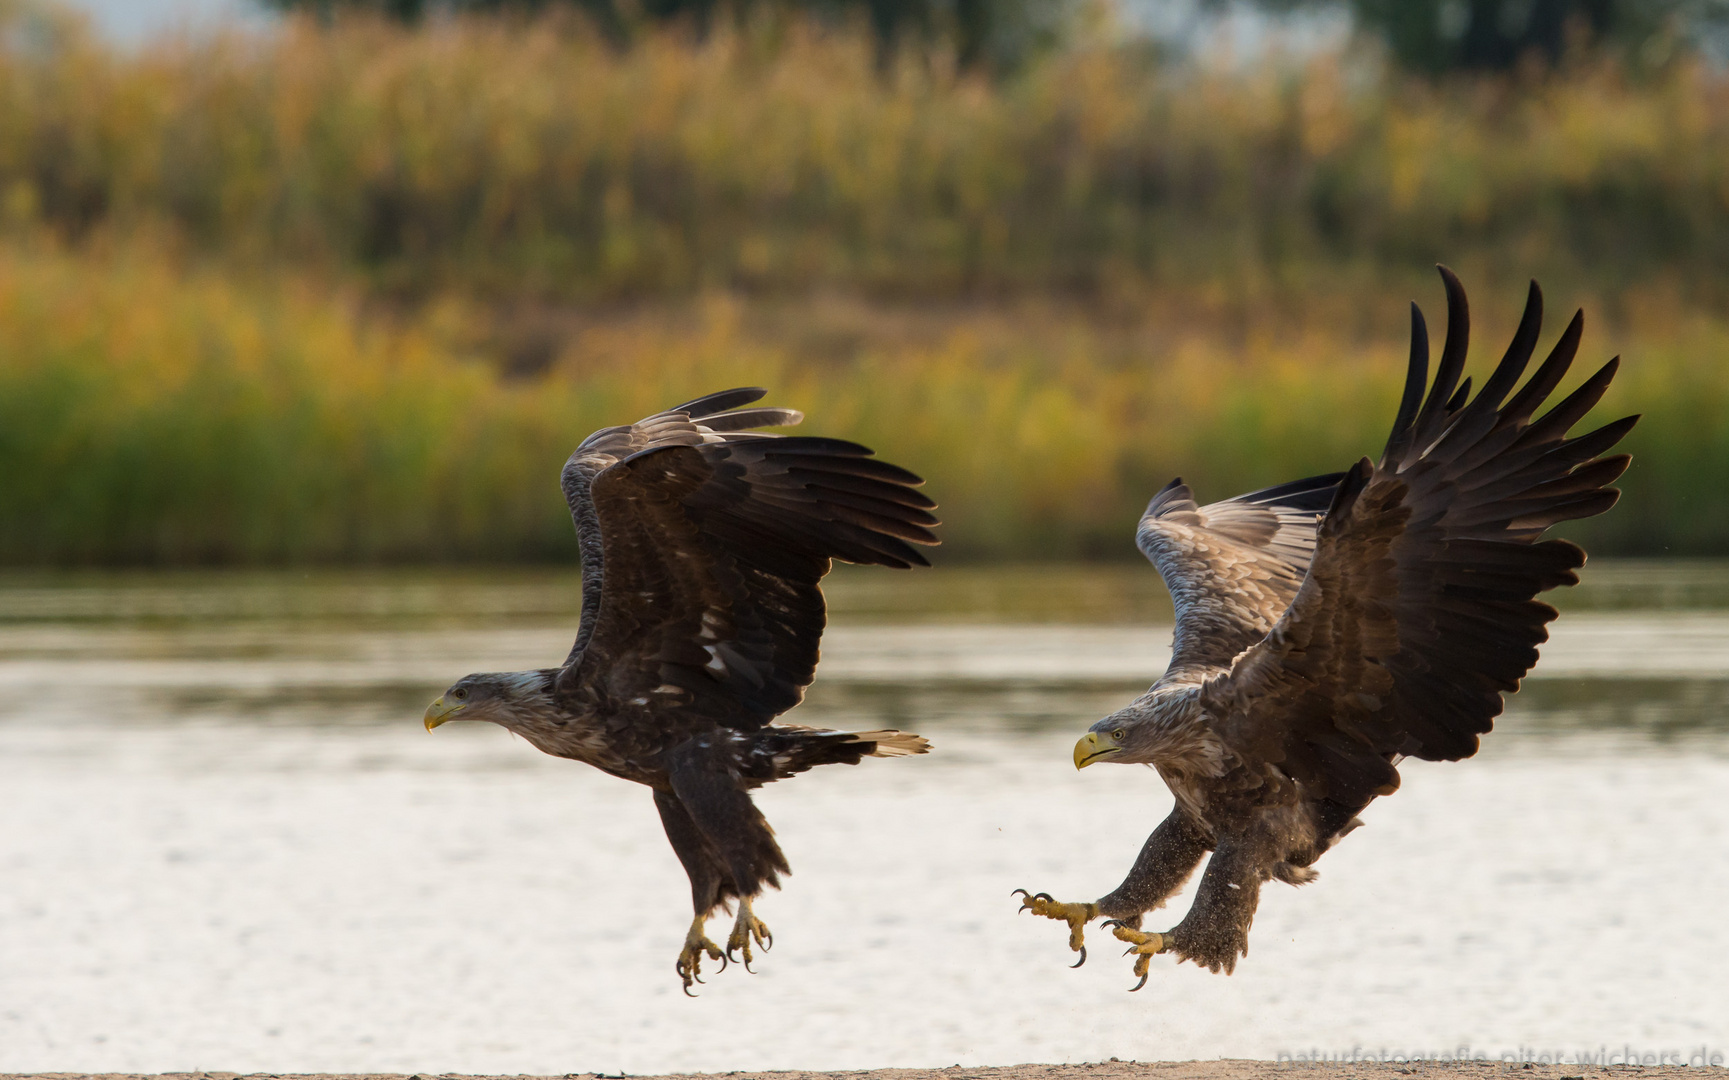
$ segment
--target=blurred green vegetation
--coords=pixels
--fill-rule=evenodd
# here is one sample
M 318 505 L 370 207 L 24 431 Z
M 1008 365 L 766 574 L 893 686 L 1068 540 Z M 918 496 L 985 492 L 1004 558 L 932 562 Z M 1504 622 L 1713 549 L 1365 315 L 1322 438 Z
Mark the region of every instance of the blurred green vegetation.
M 673 28 L 618 52 L 579 23 L 474 19 L 407 29 L 380 20 L 296 21 L 272 36 L 212 38 L 120 53 L 76 33 L 15 27 L 0 40 L 0 211 L 74 240 L 96 231 L 161 230 L 194 253 L 275 266 L 285 261 L 357 277 L 374 293 L 416 302 L 441 292 L 592 303 L 733 289 L 753 293 L 835 288 L 906 298 L 1001 296 L 1028 290 L 1090 295 L 1202 283 L 1242 295 L 1416 278 L 1432 260 L 1479 260 L 1572 286 L 1618 290 L 1663 274 L 1715 304 L 1729 275 L 1729 81 L 1687 65 L 1657 83 L 1629 84 L 1614 67 L 1589 68 L 1531 86 L 1480 79 L 1432 85 L 1366 78 L 1334 57 L 1236 70 L 1155 61 L 1132 43 L 1085 37 L 1004 85 L 913 59 L 880 74 L 868 35 L 779 23 L 761 35 L 721 28 L 697 44 Z
M 412 29 L 380 20 L 292 21 L 270 35 L 190 38 L 113 51 L 63 22 L 11 8 L 0 42 L 0 563 L 32 564 L 574 559 L 556 472 L 582 435 L 725 385 L 764 384 L 822 433 L 857 439 L 927 476 L 942 509 L 947 558 L 1132 558 L 1131 525 L 1149 494 L 1179 472 L 1207 498 L 1341 466 L 1380 447 L 1399 390 L 1408 297 L 1440 303 L 1431 263 L 1445 259 L 1472 288 L 1480 364 L 1500 353 L 1531 274 L 1550 289 L 1552 337 L 1574 305 L 1589 307 L 1584 370 L 1620 349 L 1629 360 L 1602 414 L 1645 411 L 1621 508 L 1571 532 L 1605 553 L 1729 552 L 1729 132 L 1729 79 L 1680 63 L 1656 80 L 1626 80 L 1614 66 L 1579 66 L 1549 80 L 1414 82 L 1353 67 L 1338 56 L 1236 67 L 1165 61 L 1101 27 L 1009 79 L 991 80 L 927 54 L 882 69 L 869 31 L 790 23 L 649 31 L 624 51 L 575 21 L 451 19 Z

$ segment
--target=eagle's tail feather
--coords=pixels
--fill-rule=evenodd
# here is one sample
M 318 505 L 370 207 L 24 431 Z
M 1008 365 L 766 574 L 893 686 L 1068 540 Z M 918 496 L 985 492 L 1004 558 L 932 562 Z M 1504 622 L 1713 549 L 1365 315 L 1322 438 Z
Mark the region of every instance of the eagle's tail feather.
M 875 743 L 874 749 L 867 751 L 867 756 L 884 757 L 897 757 L 927 753 L 931 747 L 929 741 L 918 735 L 891 729 L 845 733 L 852 743 Z
M 865 756 L 896 757 L 924 753 L 929 750 L 930 742 L 917 735 L 888 729 L 859 732 L 847 732 L 778 723 L 758 731 L 753 739 L 753 759 L 768 761 L 773 776 L 763 775 L 762 780 L 782 779 L 824 764 L 856 764 Z

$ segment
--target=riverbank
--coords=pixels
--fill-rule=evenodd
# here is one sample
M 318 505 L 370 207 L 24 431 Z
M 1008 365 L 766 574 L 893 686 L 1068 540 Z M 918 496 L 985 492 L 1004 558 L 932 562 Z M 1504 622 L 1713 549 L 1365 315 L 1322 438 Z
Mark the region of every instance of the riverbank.
M 963 1067 L 824 1072 L 814 1071 L 733 1072 L 722 1074 L 731 1080 L 1256 1080 L 1348 1077 L 1352 1080 L 1390 1080 L 1394 1077 L 1445 1080 L 1589 1080 L 1635 1074 L 1644 1080 L 1697 1075 L 1684 1064 L 1689 1053 L 1722 1067 L 1725 1053 L 1632 1048 L 1640 1059 L 1664 1060 L 1664 1065 L 1595 1065 L 1522 1063 L 1515 1061 L 1277 1061 L 1231 1060 L 1170 1062 L 1109 1062 L 1059 1065 L 1030 1064 L 1002 1067 Z M 0 1080 L 588 1080 L 615 1080 L 623 1074 L 574 1073 L 556 1077 L 492 1077 L 449 1074 L 244 1074 L 220 1072 L 154 1074 L 104 1074 L 48 1073 L 0 1074 Z M 635 1077 L 631 1080 L 706 1080 L 715 1074 L 676 1074 L 662 1077 Z M 1615 1060 L 1628 1055 L 1628 1047 L 1606 1053 Z

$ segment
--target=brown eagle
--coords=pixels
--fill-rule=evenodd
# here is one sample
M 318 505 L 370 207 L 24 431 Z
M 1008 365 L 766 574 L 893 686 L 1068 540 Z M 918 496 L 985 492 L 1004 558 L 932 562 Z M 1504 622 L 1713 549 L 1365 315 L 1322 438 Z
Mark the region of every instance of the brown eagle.
M 1142 698 L 1092 726 L 1073 750 L 1077 768 L 1104 761 L 1154 765 L 1174 795 L 1175 808 L 1148 838 L 1122 885 L 1093 903 L 1065 903 L 1021 890 L 1023 909 L 1069 923 L 1070 945 L 1084 963 L 1083 927 L 1101 915 L 1130 948 L 1141 987 L 1158 952 L 1229 974 L 1243 954 L 1263 881 L 1302 884 L 1317 877 L 1311 864 L 1350 830 L 1370 801 L 1398 789 L 1401 759 L 1454 760 L 1469 757 L 1537 658 L 1556 610 L 1534 598 L 1544 590 L 1575 583 L 1586 554 L 1571 542 L 1539 538 L 1555 523 L 1601 514 L 1614 504 L 1628 455 L 1602 456 L 1635 425 L 1631 416 L 1571 439 L 1567 432 L 1599 401 L 1618 367 L 1614 359 L 1541 417 L 1532 419 L 1566 374 L 1581 339 L 1582 313 L 1575 316 L 1535 375 L 1518 387 L 1539 337 L 1542 301 L 1535 282 L 1511 346 L 1475 398 L 1463 374 L 1469 310 L 1455 275 L 1441 267 L 1448 303 L 1448 331 L 1434 381 L 1427 391 L 1428 337 L 1421 311 L 1412 305 L 1412 347 L 1402 400 L 1381 460 L 1200 507 L 1180 478 L 1154 496 L 1138 526 L 1137 545 L 1157 568 L 1173 597 L 1177 621 L 1170 667 Z M 1141 932 L 1140 921 L 1181 887 L 1207 852 L 1212 854 L 1188 915 L 1166 933 Z
M 920 477 L 874 458 L 868 448 L 836 439 L 781 436 L 748 429 L 801 423 L 797 410 L 743 407 L 765 395 L 759 387 L 713 393 L 626 426 L 603 429 L 586 439 L 564 465 L 561 483 L 575 523 L 582 561 L 582 615 L 575 646 L 560 667 L 518 672 L 471 674 L 454 683 L 425 712 L 428 731 L 450 720 L 488 721 L 510 730 L 548 754 L 574 759 L 651 788 L 667 835 L 690 880 L 695 914 L 675 966 L 688 994 L 705 955 L 724 964 L 738 951 L 748 971 L 752 941 L 768 949 L 773 937 L 752 912 L 751 900 L 790 868 L 749 791 L 819 765 L 924 753 L 928 742 L 899 731 L 838 732 L 770 722 L 799 702 L 813 677 L 826 616 L 820 581 L 835 560 L 900 568 L 929 564 L 911 544 L 935 545 L 933 503 L 918 491 Z M 736 898 L 739 912 L 724 953 L 703 932 L 707 915 Z

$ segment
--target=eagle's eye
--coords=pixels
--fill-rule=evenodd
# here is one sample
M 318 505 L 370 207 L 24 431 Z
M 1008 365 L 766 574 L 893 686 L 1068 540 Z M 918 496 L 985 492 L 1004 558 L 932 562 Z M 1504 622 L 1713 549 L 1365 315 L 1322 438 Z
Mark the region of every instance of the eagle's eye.
M 452 696 L 458 700 L 465 700 L 468 695 L 468 692 L 466 688 L 458 688 L 453 691 Z
M 1122 729 L 1118 729 L 1113 731 L 1111 736 L 1114 741 L 1122 741 L 1125 737 L 1125 731 Z

